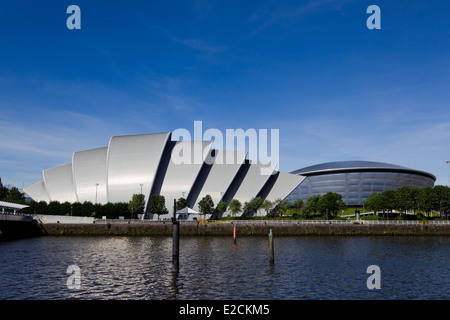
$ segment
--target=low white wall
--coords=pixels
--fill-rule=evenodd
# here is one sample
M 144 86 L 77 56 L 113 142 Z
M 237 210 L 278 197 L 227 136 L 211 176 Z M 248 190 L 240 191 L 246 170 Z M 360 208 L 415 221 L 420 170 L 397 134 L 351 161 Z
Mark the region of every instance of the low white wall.
M 40 219 L 43 223 L 93 223 L 94 219 L 95 218 L 89 217 L 70 216 L 56 215 L 37 215 L 36 217 Z

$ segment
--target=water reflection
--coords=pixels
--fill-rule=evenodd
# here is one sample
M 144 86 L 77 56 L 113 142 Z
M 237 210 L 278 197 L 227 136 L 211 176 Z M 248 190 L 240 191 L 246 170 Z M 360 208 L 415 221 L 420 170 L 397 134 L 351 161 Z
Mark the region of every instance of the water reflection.
M 172 243 L 171 237 L 46 237 L 8 242 L 0 244 L 0 269 L 3 273 L 0 285 L 0 299 L 290 299 L 448 299 L 450 290 L 448 263 L 450 238 L 446 237 L 277 237 L 274 243 L 275 253 L 275 263 L 269 262 L 269 245 L 267 237 L 241 237 L 235 242 L 227 237 L 182 237 L 180 243 L 180 273 L 171 273 Z M 373 263 L 381 268 L 381 290 L 367 290 L 367 267 Z M 78 265 L 81 270 L 81 290 L 69 290 L 66 285 L 67 276 L 66 271 L 69 265 Z

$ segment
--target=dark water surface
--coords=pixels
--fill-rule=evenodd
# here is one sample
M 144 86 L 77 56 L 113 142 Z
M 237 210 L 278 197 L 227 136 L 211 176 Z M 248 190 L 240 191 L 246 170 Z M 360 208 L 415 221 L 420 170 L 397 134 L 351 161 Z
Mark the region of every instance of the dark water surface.
M 326 236 L 322 237 L 276 237 L 274 242 L 275 254 L 275 264 L 269 264 L 269 243 L 267 237 L 240 237 L 235 245 L 230 237 L 180 237 L 180 271 L 178 275 L 171 273 L 172 237 L 47 237 L 0 242 L 0 299 L 14 300 L 19 299 L 148 299 L 156 300 L 167 299 L 233 299 L 270 299 L 274 300 L 319 299 L 450 299 L 450 261 L 449 254 L 450 237 L 391 236 L 363 237 Z M 370 265 L 377 265 L 380 269 L 381 289 L 368 289 L 366 281 L 372 275 L 366 271 Z M 80 272 L 80 289 L 69 289 L 66 282 L 73 273 L 65 273 L 70 265 L 78 265 Z

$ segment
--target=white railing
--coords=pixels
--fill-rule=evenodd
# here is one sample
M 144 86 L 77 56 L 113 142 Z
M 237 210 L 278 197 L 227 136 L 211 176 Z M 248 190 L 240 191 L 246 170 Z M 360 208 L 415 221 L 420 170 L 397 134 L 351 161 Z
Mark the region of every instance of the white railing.
M 298 224 L 395 224 L 399 225 L 436 224 L 450 224 L 450 221 L 424 221 L 402 220 L 227 220 L 228 223 L 233 224 L 282 224 L 289 224 L 293 225 Z
M 205 224 L 209 223 L 236 224 L 234 225 L 243 224 L 260 224 L 277 225 L 316 224 L 367 224 L 384 224 L 382 225 L 391 224 L 399 225 L 436 224 L 450 224 L 450 221 L 428 221 L 404 220 L 332 220 L 202 220 L 195 221 L 177 220 L 183 223 L 201 223 Z M 152 220 L 130 219 L 99 219 L 94 221 L 97 223 L 172 223 L 171 219 Z

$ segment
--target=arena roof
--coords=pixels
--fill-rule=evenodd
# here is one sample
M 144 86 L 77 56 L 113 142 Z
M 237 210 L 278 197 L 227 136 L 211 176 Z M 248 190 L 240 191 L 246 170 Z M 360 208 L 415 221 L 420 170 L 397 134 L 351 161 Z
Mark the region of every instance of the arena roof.
M 367 161 L 351 160 L 353 161 L 340 161 L 324 163 L 306 167 L 296 170 L 290 173 L 299 174 L 306 176 L 317 175 L 324 174 L 346 172 L 365 171 L 379 171 L 400 172 L 404 172 L 417 174 L 425 176 L 430 178 L 435 181 L 437 177 L 431 174 L 426 172 L 413 169 L 406 167 L 393 164 L 379 162 Z

